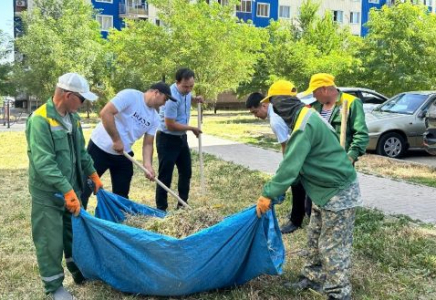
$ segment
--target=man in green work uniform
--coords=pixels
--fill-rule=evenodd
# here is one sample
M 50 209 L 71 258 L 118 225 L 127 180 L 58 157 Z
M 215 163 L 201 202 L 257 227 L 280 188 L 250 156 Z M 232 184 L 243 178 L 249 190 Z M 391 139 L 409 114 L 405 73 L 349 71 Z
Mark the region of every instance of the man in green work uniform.
M 63 288 L 64 273 L 62 265 L 62 255 L 65 254 L 66 264 L 76 283 L 82 283 L 84 278 L 75 264 L 72 257 L 72 232 L 71 215 L 79 215 L 81 203 L 78 197 L 83 189 L 82 175 L 86 174 L 94 183 L 96 193 L 102 184 L 93 166 L 93 162 L 84 147 L 85 142 L 80 124 L 80 118 L 76 112 L 85 100 L 95 101 L 98 97 L 90 91 L 87 81 L 77 73 L 66 73 L 59 78 L 53 98 L 48 99 L 46 103 L 37 109 L 29 118 L 26 125 L 27 152 L 29 160 L 29 189 L 32 199 L 32 210 L 31 214 L 32 234 L 35 246 L 40 275 L 44 284 L 46 293 L 51 294 L 55 300 L 62 299 L 73 299 L 72 295 Z
M 269 95 L 262 101 L 270 101 L 275 112 L 281 117 L 290 128 L 292 133 L 285 149 L 284 158 L 275 174 L 270 181 L 265 184 L 257 205 L 257 213 L 259 217 L 270 209 L 272 199 L 282 194 L 299 178 L 306 192 L 313 202 L 312 211 L 308 232 L 308 252 L 307 261 L 303 267 L 300 282 L 287 285 L 295 289 L 305 289 L 310 288 L 318 290 L 323 289 L 330 299 L 351 299 L 351 285 L 349 280 L 350 258 L 352 247 L 353 232 L 356 207 L 362 204 L 359 186 L 356 173 L 346 153 L 339 143 L 338 137 L 333 128 L 312 109 L 305 107 L 298 98 L 293 97 L 287 92 L 280 95 Z
M 319 73 L 312 76 L 309 84 L 309 88 L 303 94 L 308 94 L 312 93 L 317 100 L 312 106 L 326 120 L 332 125 L 339 137 L 341 133 L 342 110 L 344 101 L 347 101 L 347 106 L 348 114 L 346 131 L 345 148 L 349 158 L 354 164 L 360 156 L 364 155 L 366 151 L 366 147 L 369 141 L 368 129 L 365 120 L 365 115 L 362 102 L 360 99 L 348 94 L 339 91 L 335 85 L 333 75 L 324 73 Z

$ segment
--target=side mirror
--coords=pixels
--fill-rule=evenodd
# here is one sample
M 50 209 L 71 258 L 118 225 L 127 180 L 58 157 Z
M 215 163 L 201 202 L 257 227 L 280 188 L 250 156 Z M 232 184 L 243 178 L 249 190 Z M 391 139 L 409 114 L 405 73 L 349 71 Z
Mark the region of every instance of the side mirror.
M 425 118 L 427 111 L 425 110 L 423 111 L 422 111 L 417 115 L 419 119 L 420 118 L 422 118 L 420 119 Z

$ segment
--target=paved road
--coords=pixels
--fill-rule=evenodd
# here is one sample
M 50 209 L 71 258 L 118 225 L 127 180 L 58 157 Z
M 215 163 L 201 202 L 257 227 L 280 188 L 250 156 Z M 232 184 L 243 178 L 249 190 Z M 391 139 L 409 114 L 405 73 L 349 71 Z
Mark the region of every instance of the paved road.
M 410 151 L 402 158 L 400 159 L 431 166 L 436 167 L 436 156 L 431 155 L 426 152 L 423 150 L 413 150 L 415 151 Z
M 359 174 L 359 179 L 365 206 L 379 209 L 388 214 L 403 214 L 415 219 L 436 224 L 436 189 L 430 187 L 382 178 L 370 175 Z M 218 138 L 212 136 L 202 135 L 202 151 L 227 161 L 242 165 L 252 170 L 256 170 L 271 174 L 274 173 L 282 158 L 281 153 Z M 193 135 L 189 135 L 189 142 L 192 148 L 198 151 L 198 141 Z

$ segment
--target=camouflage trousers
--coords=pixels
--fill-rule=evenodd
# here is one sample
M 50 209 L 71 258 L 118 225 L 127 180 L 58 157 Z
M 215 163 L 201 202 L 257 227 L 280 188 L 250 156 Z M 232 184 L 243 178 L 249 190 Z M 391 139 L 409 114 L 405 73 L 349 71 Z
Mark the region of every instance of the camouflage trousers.
M 349 280 L 350 266 L 350 257 L 352 249 L 353 234 L 355 215 L 355 207 L 336 211 L 325 210 L 313 204 L 308 233 L 308 252 L 307 261 L 302 270 L 302 275 L 307 278 L 315 282 L 321 283 L 323 290 L 329 297 L 337 299 L 346 299 L 351 296 L 351 284 Z

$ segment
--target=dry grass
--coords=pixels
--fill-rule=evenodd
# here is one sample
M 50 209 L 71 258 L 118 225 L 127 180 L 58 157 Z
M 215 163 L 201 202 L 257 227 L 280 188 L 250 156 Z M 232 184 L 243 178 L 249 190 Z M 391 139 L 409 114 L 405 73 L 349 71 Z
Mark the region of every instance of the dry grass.
M 434 167 L 417 164 L 401 160 L 395 160 L 376 155 L 367 154 L 360 158 L 360 159 L 356 165 L 357 170 L 363 173 L 376 175 L 416 183 L 424 184 L 429 186 L 436 187 L 436 168 Z
M 408 219 L 384 216 L 381 212 L 359 208 L 356 221 L 353 265 L 351 277 L 354 290 L 352 299 L 429 299 L 436 299 L 436 229 L 429 225 L 411 223 Z M 27 161 L 25 153 L 25 142 L 23 133 L 0 133 L 0 294 L 0 299 L 45 299 L 39 277 L 30 227 L 30 197 L 27 190 Z M 246 168 L 218 160 L 206 154 L 204 158 L 206 185 L 206 194 L 200 194 L 198 166 L 198 157 L 193 153 L 193 173 L 190 205 L 199 212 L 203 208 L 212 208 L 218 217 L 224 217 L 254 204 L 260 192 L 262 185 L 268 177 L 262 173 L 250 171 Z M 177 299 L 229 299 L 233 300 L 282 299 L 325 299 L 320 295 L 310 291 L 301 293 L 283 288 L 282 282 L 296 279 L 304 261 L 303 257 L 306 240 L 306 230 L 302 229 L 283 238 L 287 253 L 283 276 L 261 276 L 238 288 L 215 291 L 182 297 Z M 67 271 L 65 285 L 80 299 L 103 299 L 107 300 L 130 299 L 166 299 L 126 294 L 115 290 L 101 282 L 89 282 L 82 286 L 75 285 Z M 154 196 L 155 185 L 147 180 L 141 172 L 135 169 L 131 192 L 131 199 L 155 207 Z M 290 209 L 290 199 L 289 194 L 284 203 L 276 208 L 280 223 L 284 221 Z M 188 211 L 175 212 L 176 201 L 170 197 L 170 213 L 188 213 Z M 102 178 L 106 188 L 110 190 L 109 176 L 105 174 Z M 90 211 L 95 207 L 95 198 L 92 199 Z M 139 144 L 133 149 L 139 154 Z M 89 136 L 89 130 L 85 133 Z
M 180 209 L 168 215 L 164 218 L 149 217 L 142 215 L 128 215 L 124 223 L 125 224 L 137 228 L 155 232 L 180 239 L 212 226 L 223 220 L 223 216 L 218 213 L 215 208 L 211 207 L 204 206 L 193 209 Z

